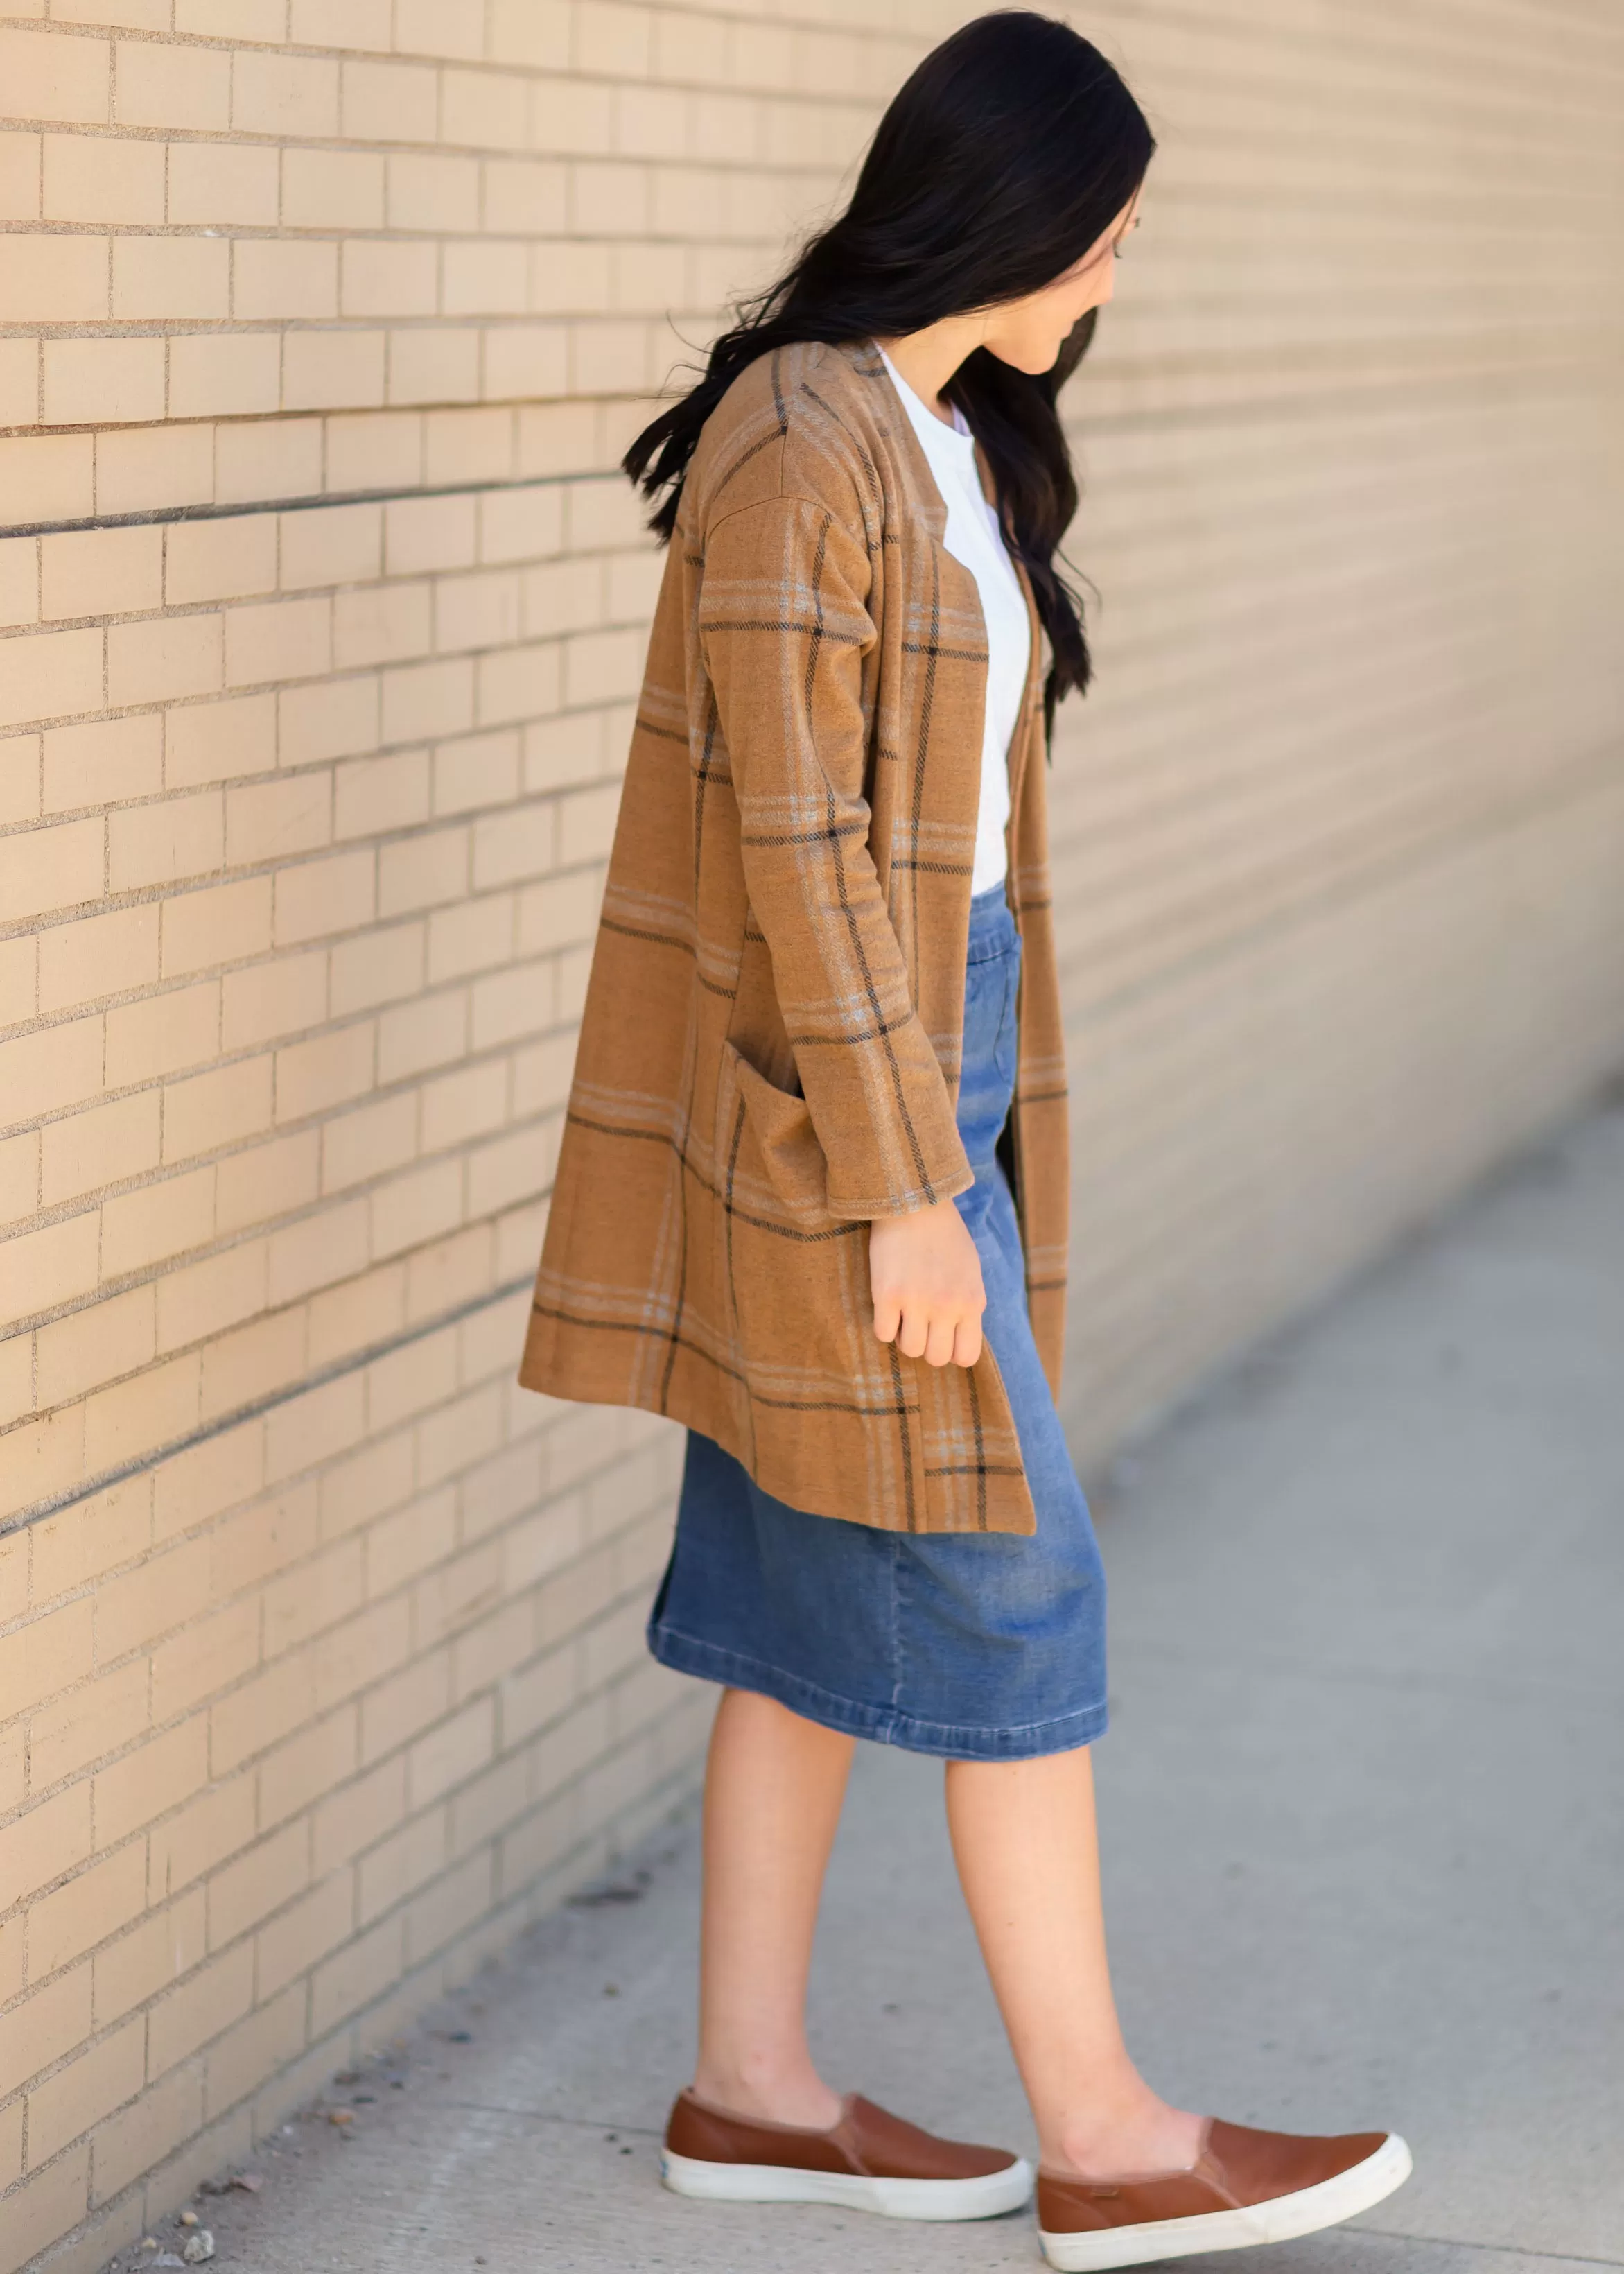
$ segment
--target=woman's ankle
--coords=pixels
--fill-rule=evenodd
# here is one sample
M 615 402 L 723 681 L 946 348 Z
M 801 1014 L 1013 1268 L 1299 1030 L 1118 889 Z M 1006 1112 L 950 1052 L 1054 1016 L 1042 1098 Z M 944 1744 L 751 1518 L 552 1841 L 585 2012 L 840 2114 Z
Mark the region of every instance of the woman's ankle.
M 842 2104 L 839 2097 L 820 2079 L 808 2057 L 803 2061 L 786 2064 L 755 2061 L 729 2062 L 702 2058 L 695 2070 L 692 2090 L 697 2097 L 732 2114 L 810 2129 L 828 2129 L 839 2120 Z
M 1201 2155 L 1204 2117 L 1174 2108 L 1148 2093 L 1141 2099 L 1103 2105 L 1083 2105 L 1069 2111 L 1061 2121 L 1044 2127 L 1042 2159 L 1045 2168 L 1056 2173 L 1106 2180 L 1132 2174 L 1167 2172 L 1190 2167 Z

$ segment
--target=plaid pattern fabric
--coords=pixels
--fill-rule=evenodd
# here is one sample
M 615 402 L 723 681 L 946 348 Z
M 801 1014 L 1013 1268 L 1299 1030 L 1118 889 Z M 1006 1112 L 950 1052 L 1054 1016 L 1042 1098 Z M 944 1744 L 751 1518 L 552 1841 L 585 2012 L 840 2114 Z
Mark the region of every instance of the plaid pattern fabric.
M 914 1362 L 872 1336 L 866 1223 L 954 1195 L 974 1181 L 955 1125 L 988 650 L 973 576 L 942 547 L 945 513 L 917 438 L 873 346 L 812 344 L 766 354 L 739 376 L 707 422 L 688 474 L 652 626 L 521 1380 L 555 1397 L 648 1407 L 699 1429 L 735 1456 L 765 1490 L 796 1507 L 897 1530 L 1033 1532 L 1036 1524 L 1006 1394 L 990 1351 L 970 1371 Z M 1052 1384 L 1061 1360 L 1069 1180 L 1062 1040 L 1048 874 L 1039 618 L 1021 568 L 1033 637 L 1025 697 L 1011 746 L 1010 898 L 1024 941 L 1013 1150 L 1034 1328 Z

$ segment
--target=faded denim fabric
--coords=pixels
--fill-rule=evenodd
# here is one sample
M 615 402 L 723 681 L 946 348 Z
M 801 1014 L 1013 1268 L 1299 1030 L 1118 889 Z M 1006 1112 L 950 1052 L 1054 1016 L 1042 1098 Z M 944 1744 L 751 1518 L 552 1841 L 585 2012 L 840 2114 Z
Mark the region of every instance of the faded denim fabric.
M 847 1733 L 945 1758 L 1015 1759 L 1086 1745 L 1106 1728 L 1105 1581 L 1091 1520 L 1031 1334 L 1017 1215 L 995 1148 L 1010 1107 L 1015 1073 L 1019 939 L 1001 885 L 972 900 L 959 1126 L 976 1182 L 956 1201 L 980 1252 L 988 1299 L 983 1325 L 1008 1390 L 1038 1517 L 1036 1534 L 906 1535 L 793 1509 L 758 1489 L 740 1464 L 705 1436 L 689 1432 L 674 1549 L 649 1621 L 649 1647 L 663 1663 L 704 1678 L 769 1695 L 807 1718 Z

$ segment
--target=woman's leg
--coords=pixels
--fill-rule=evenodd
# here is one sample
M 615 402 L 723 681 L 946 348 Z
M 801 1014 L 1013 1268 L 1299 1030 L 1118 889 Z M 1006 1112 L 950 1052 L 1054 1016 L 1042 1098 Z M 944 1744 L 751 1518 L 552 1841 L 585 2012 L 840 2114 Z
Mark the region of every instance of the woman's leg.
M 846 1790 L 855 1741 L 804 1719 L 762 1694 L 727 1689 L 718 1709 L 708 1756 L 703 1817 L 703 1871 L 699 2051 L 694 2089 L 701 2097 L 735 2113 L 821 2128 L 838 2121 L 841 2100 L 818 2076 L 804 2034 L 807 1984 L 822 1886 Z
M 949 1822 L 960 1879 L 1037 2127 L 1042 2161 L 1049 2169 L 1101 2177 L 1182 2168 L 1197 2157 L 1200 2118 L 1162 2103 L 1138 2074 L 1124 2044 L 1109 1981 L 1101 1897 L 1091 1758 L 1086 1748 L 1023 1761 L 950 1761 L 945 1777 Z

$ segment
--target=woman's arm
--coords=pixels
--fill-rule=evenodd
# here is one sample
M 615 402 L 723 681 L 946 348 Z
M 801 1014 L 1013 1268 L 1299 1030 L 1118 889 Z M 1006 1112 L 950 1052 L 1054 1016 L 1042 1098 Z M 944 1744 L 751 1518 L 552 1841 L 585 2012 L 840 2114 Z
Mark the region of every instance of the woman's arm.
M 941 1067 L 914 1004 L 910 977 L 869 849 L 861 666 L 877 635 L 866 606 L 871 572 L 861 531 L 820 501 L 774 493 L 721 516 L 705 532 L 696 632 L 714 694 L 719 734 L 707 756 L 708 795 L 732 794 L 737 802 L 746 891 L 771 953 L 775 991 L 828 1174 L 828 1205 L 837 1216 L 872 1220 L 929 1210 L 974 1183 Z

